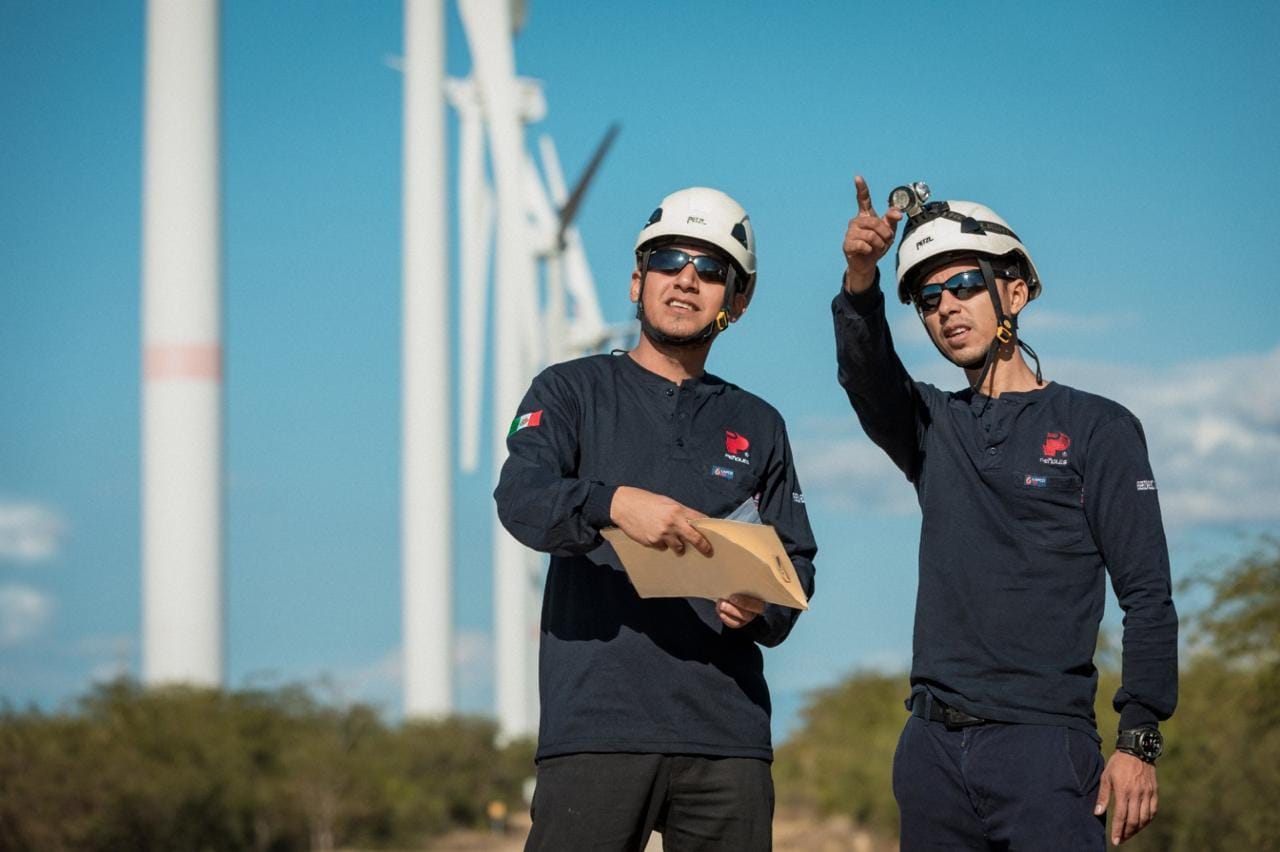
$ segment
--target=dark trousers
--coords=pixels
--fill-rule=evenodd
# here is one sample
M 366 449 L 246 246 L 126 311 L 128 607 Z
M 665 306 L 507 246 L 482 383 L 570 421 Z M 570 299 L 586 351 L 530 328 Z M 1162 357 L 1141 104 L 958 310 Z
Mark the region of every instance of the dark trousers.
M 653 830 L 661 831 L 665 851 L 712 850 L 747 852 L 771 849 L 774 798 L 770 763 L 760 759 L 648 754 L 598 754 L 584 753 L 544 759 L 538 763 L 535 793 L 531 808 L 533 826 L 525 847 L 526 852 L 578 852 L 582 850 L 629 852 L 643 850 Z
M 1037 850 L 1105 850 L 1104 819 L 1092 815 L 1104 763 L 1098 745 L 1089 734 L 1062 726 L 994 723 L 954 728 L 912 715 L 901 734 L 894 761 L 893 786 L 900 813 L 901 850 Z

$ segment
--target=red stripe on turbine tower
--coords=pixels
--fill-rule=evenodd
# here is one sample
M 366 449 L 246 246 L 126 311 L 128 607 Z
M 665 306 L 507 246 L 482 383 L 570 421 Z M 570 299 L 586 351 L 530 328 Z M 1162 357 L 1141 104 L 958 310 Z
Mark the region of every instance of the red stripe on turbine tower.
M 183 379 L 221 381 L 223 354 L 221 345 L 217 343 L 202 344 L 150 344 L 145 347 L 144 358 L 144 378 L 148 381 Z

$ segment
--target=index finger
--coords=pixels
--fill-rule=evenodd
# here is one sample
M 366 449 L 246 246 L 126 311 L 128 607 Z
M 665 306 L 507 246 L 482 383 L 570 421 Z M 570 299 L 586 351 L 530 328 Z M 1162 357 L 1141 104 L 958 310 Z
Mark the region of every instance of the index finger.
M 876 215 L 873 205 L 871 195 L 867 184 L 861 175 L 855 175 L 855 181 L 856 191 L 859 213 L 874 216 Z
M 685 518 L 678 533 L 685 542 L 697 550 L 705 556 L 711 556 L 713 551 L 711 543 L 695 528 L 691 524 L 689 518 Z

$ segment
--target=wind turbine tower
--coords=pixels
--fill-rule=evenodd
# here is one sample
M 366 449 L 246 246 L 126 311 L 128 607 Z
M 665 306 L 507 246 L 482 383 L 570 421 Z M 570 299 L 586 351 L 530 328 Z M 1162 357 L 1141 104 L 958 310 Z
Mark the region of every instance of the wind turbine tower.
M 222 381 L 218 83 L 218 3 L 214 0 L 150 0 L 147 5 L 144 155 L 142 293 L 143 380 L 142 409 L 143 678 L 149 684 L 181 682 L 213 686 L 222 684 L 224 672 L 222 553 Z
M 442 716 L 452 711 L 452 454 L 447 241 L 444 74 L 445 50 L 443 0 L 406 0 L 404 8 L 403 273 L 402 410 L 402 609 L 404 707 L 406 717 Z

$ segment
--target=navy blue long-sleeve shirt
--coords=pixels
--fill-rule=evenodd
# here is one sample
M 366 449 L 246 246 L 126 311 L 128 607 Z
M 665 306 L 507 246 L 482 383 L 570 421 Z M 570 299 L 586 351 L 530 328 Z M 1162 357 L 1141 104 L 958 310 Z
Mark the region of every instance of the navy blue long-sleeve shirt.
M 640 599 L 599 530 L 611 525 L 610 506 L 617 487 L 626 485 L 664 495 L 707 515 L 724 517 L 749 500 L 756 500 L 761 521 L 774 526 L 808 595 L 813 593 L 815 547 L 781 415 L 757 397 L 708 373 L 677 385 L 643 368 L 627 355 L 599 355 L 551 366 L 534 380 L 518 411 L 528 425 L 513 431 L 495 495 L 501 522 L 523 545 L 552 554 L 543 598 L 539 677 L 541 708 L 537 759 L 580 752 L 679 753 L 771 759 L 770 702 L 759 645 L 775 646 L 789 634 L 799 611 L 774 605 L 740 630 L 721 623 L 712 601 L 697 599 Z M 688 553 L 691 569 L 704 556 Z
M 1122 685 L 1113 699 L 1124 729 L 1154 724 L 1171 716 L 1177 697 L 1177 618 L 1172 599 L 1167 549 L 1143 432 L 1137 418 L 1113 401 L 1054 383 L 1040 390 L 989 397 L 966 390 L 952 393 L 912 380 L 894 352 L 879 286 L 855 297 L 842 289 L 833 302 L 840 381 L 868 436 L 891 457 L 915 487 L 923 515 L 911 680 L 913 694 L 924 689 L 962 711 L 992 720 L 1067 725 L 1097 735 L 1093 707 L 1098 674 L 1093 661 L 1108 572 L 1124 616 Z

